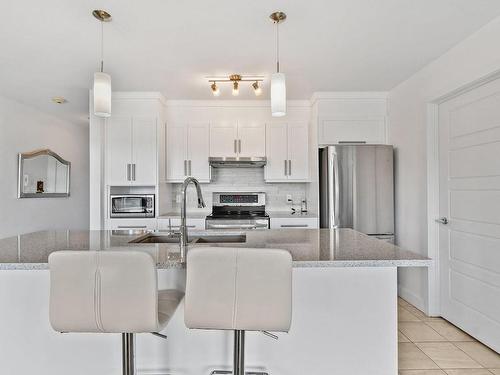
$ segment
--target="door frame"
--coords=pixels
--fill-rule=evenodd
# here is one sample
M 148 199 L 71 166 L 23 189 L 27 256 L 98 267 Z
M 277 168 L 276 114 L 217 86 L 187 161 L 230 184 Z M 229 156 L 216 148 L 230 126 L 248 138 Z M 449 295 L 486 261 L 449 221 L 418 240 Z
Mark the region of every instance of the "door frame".
M 500 78 L 500 69 L 461 86 L 441 96 L 434 98 L 427 102 L 427 124 L 426 128 L 427 136 L 427 218 L 428 244 L 428 257 L 434 260 L 432 264 L 428 269 L 428 315 L 433 316 L 440 316 L 440 291 L 439 252 L 439 225 L 435 220 L 439 215 L 439 206 L 440 208 L 439 193 L 440 188 L 439 181 L 439 108 L 440 104 L 484 85 Z

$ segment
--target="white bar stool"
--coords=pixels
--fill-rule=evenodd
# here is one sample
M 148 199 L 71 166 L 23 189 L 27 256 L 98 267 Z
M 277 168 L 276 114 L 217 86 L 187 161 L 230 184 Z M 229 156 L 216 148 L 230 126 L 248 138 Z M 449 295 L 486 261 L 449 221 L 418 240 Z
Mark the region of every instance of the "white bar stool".
M 267 331 L 288 332 L 291 324 L 292 307 L 292 257 L 288 251 L 275 249 L 257 249 L 218 247 L 201 247 L 188 250 L 187 258 L 187 276 L 185 306 L 185 323 L 188 328 L 199 329 L 234 330 L 233 372 L 214 370 L 211 374 L 224 374 L 245 375 L 244 355 L 245 331 L 262 331 L 271 336 Z
M 59 332 L 122 333 L 122 341 L 123 375 L 131 375 L 135 374 L 134 353 L 134 333 L 152 333 L 167 338 L 159 333 L 169 321 L 183 297 L 184 293 L 177 290 L 157 290 L 157 270 L 153 258 L 147 253 L 135 251 L 59 251 L 51 254 L 48 259 L 50 271 L 50 290 L 49 315 L 52 328 Z

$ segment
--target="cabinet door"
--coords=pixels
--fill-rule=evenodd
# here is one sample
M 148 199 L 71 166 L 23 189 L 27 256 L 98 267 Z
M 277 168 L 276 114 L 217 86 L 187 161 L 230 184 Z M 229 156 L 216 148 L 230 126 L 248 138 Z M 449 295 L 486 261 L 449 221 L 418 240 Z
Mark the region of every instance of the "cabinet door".
M 285 163 L 288 158 L 287 147 L 287 125 L 284 123 L 280 123 L 276 124 L 266 124 L 266 147 L 267 163 L 265 167 L 265 181 L 287 181 L 287 178 L 285 168 Z
M 223 157 L 236 156 L 237 150 L 237 146 L 236 142 L 237 138 L 237 127 L 236 123 L 232 122 L 225 122 L 221 123 L 214 123 L 210 124 L 210 156 L 217 157 Z
M 167 124 L 166 139 L 167 150 L 166 151 L 166 177 L 167 181 L 182 181 L 185 177 L 187 173 L 187 166 L 186 162 L 187 158 L 187 145 L 186 126 L 182 124 Z M 208 141 L 208 135 L 207 137 L 207 143 Z
M 132 122 L 130 117 L 110 117 L 106 122 L 106 145 L 105 149 L 106 159 L 106 185 L 129 185 L 130 181 L 129 164 L 131 164 L 132 140 Z
M 265 156 L 266 150 L 266 129 L 264 123 L 254 122 L 238 122 L 238 150 L 239 156 L 247 157 L 254 156 Z
M 210 168 L 208 160 L 209 156 L 209 124 L 199 123 L 201 124 L 189 124 L 187 128 L 187 140 L 188 148 L 187 146 L 188 154 L 188 174 L 196 178 L 201 181 L 210 181 Z
M 307 218 L 309 217 L 303 218 L 272 218 L 271 216 L 270 223 L 270 229 L 301 229 L 314 228 L 318 228 L 318 218 Z
M 156 185 L 157 175 L 157 122 L 156 118 L 133 118 L 132 125 L 132 161 L 133 165 L 132 172 L 132 183 L 136 185 Z
M 298 181 L 309 179 L 308 147 L 308 127 L 307 123 L 290 123 L 288 126 L 288 158 L 289 162 L 288 179 Z

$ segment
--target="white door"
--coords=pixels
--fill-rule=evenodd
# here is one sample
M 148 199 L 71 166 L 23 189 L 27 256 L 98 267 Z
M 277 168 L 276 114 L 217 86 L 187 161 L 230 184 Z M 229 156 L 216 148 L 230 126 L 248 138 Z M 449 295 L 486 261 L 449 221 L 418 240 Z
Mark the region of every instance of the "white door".
M 440 244 L 439 255 L 441 315 L 445 318 L 500 353 L 500 79 L 470 91 L 439 106 L 440 204 L 440 216 L 448 218 L 448 224 L 440 224 L 439 237 Z
M 188 174 L 196 178 L 200 181 L 208 182 L 210 179 L 210 168 L 208 160 L 209 156 L 209 123 L 200 123 L 198 124 L 189 124 L 187 128 L 187 135 L 188 153 L 187 157 L 188 161 Z
M 166 139 L 167 150 L 166 151 L 166 177 L 167 181 L 181 181 L 187 176 L 187 145 L 186 126 L 183 124 L 167 124 Z
M 132 184 L 139 185 L 156 185 L 157 169 L 157 123 L 156 118 L 140 118 L 134 117 L 132 123 Z
M 276 124 L 266 124 L 266 147 L 267 163 L 265 167 L 265 181 L 287 181 L 287 172 L 288 168 L 287 163 L 288 158 L 287 145 L 287 123 L 280 123 Z
M 111 117 L 106 120 L 106 145 L 105 149 L 106 159 L 106 185 L 130 185 L 132 141 L 132 122 L 130 117 Z
M 258 156 L 259 157 L 265 156 L 266 152 L 266 131 L 264 123 L 256 122 L 238 122 L 238 150 L 239 156 L 246 157 Z
M 309 178 L 308 149 L 308 127 L 307 123 L 290 123 L 288 126 L 288 179 L 297 181 L 306 180 Z
M 220 123 L 214 123 L 210 124 L 210 156 L 217 157 L 232 157 L 237 156 L 237 124 L 234 122 L 222 122 Z

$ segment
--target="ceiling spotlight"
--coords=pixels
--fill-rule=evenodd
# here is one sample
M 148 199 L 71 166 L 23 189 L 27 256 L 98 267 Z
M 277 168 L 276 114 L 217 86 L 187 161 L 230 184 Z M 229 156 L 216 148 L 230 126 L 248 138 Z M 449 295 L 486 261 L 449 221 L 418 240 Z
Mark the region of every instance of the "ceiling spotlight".
M 233 84 L 232 95 L 234 96 L 238 96 L 239 94 L 239 86 L 238 81 L 234 81 Z
M 261 95 L 262 91 L 261 87 L 259 85 L 258 81 L 255 81 L 252 85 L 252 86 L 254 90 L 255 95 L 257 96 Z
M 214 96 L 218 96 L 220 95 L 220 91 L 217 85 L 216 86 L 216 82 L 213 82 L 211 86 L 212 93 Z
M 63 104 L 67 102 L 67 101 L 64 97 L 58 96 L 51 98 L 51 101 L 56 104 Z

